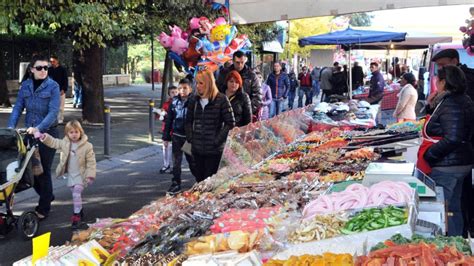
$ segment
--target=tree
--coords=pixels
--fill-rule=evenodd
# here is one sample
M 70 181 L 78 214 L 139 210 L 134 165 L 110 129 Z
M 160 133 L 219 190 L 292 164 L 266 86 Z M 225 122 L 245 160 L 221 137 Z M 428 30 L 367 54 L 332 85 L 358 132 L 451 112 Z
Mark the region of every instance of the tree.
M 103 112 L 104 104 L 102 78 L 103 68 L 103 47 L 110 45 L 118 45 L 141 34 L 145 24 L 145 1 L 140 0 L 128 1 L 93 2 L 73 1 L 69 0 L 65 1 L 44 0 L 40 2 L 29 0 L 24 1 L 4 1 L 0 22 L 0 28 L 11 30 L 18 24 L 22 28 L 26 25 L 33 25 L 54 32 L 56 40 L 71 39 L 75 52 L 74 64 L 73 68 L 76 78 L 82 79 L 78 82 L 83 85 L 83 121 L 98 123 L 103 122 Z
M 291 20 L 289 24 L 289 41 L 282 56 L 284 59 L 295 54 L 305 57 L 309 56 L 311 50 L 319 46 L 310 46 L 300 47 L 298 44 L 298 40 L 301 38 L 310 36 L 320 34 L 326 33 L 330 31 L 331 23 L 333 17 L 318 17 L 314 18 L 310 18 Z
M 371 26 L 372 22 L 371 20 L 373 17 L 373 15 L 369 15 L 368 13 L 356 13 L 348 15 L 347 15 L 349 18 L 349 23 L 351 26 L 358 27 L 367 26 Z

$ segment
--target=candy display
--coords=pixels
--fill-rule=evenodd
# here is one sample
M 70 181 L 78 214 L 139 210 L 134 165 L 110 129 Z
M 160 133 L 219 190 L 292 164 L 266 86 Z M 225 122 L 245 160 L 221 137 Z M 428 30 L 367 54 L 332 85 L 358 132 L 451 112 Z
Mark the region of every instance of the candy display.
M 389 265 L 387 264 L 396 265 L 474 265 L 474 258 L 465 255 L 453 246 L 450 247 L 446 246 L 440 250 L 435 244 L 429 244 L 422 242 L 415 244 L 409 244 L 397 245 L 370 252 L 367 256 L 362 256 L 358 258 L 355 265 Z
M 395 262 L 419 262 L 423 257 L 416 252 L 428 252 L 442 261 L 470 261 L 467 242 L 454 239 L 424 239 L 413 236 L 418 200 L 415 190 L 405 182 L 382 181 L 367 187 L 361 184 L 368 166 L 381 158 L 380 149 L 371 146 L 382 138 L 380 143 L 415 136 L 408 126 L 395 126 L 390 129 L 379 129 L 369 130 L 343 126 L 322 130 L 315 130 L 317 123 L 303 108 L 286 112 L 269 120 L 250 124 L 244 127 L 232 129 L 227 140 L 218 172 L 185 192 L 157 199 L 125 219 L 99 219 L 86 230 L 75 233 L 71 245 L 80 245 L 94 240 L 110 254 L 114 254 L 121 265 L 194 265 L 218 262 L 257 261 L 256 265 L 309 265 L 380 265 Z M 228 30 L 224 27 L 212 30 L 215 25 L 204 19 L 193 22 L 198 24 L 195 29 L 204 32 L 219 42 Z M 183 37 L 176 28 L 171 28 L 176 38 Z M 395 233 L 404 234 L 388 240 Z M 350 254 L 331 254 L 331 248 L 334 252 Z M 373 252 L 366 254 L 375 245 Z M 362 254 L 367 256 L 355 257 Z
M 268 207 L 260 208 L 256 210 L 250 209 L 232 209 L 224 213 L 218 218 L 213 220 L 214 224 L 211 226 L 210 231 L 215 234 L 240 230 L 246 232 L 252 232 L 259 229 L 262 229 L 268 226 L 265 220 L 276 214 L 279 211 L 280 207 Z
M 286 260 L 270 260 L 263 265 L 268 266 L 282 266 L 303 265 L 331 265 L 348 266 L 352 266 L 354 262 L 353 261 L 353 256 L 350 254 L 341 254 L 325 253 L 321 255 L 313 255 L 293 256 Z
M 348 220 L 344 215 L 337 214 L 330 215 L 316 216 L 311 219 L 306 220 L 302 222 L 299 228 L 289 234 L 288 240 L 293 243 L 309 242 L 315 240 L 320 240 L 333 237 L 340 234 L 342 229 Z
M 310 219 L 316 215 L 331 213 L 335 213 L 351 209 L 358 209 L 366 207 L 370 207 L 394 204 L 405 204 L 411 202 L 415 191 L 406 184 L 407 183 L 401 182 L 385 181 L 373 185 L 369 188 L 357 183 L 349 185 L 343 192 L 337 192 L 327 195 L 323 195 L 306 205 L 302 213 L 306 219 Z
M 408 213 L 406 209 L 391 206 L 381 209 L 375 208 L 362 210 L 361 212 L 357 214 L 347 222 L 341 232 L 345 234 L 350 234 L 367 231 L 370 231 L 403 224 L 407 222 L 408 217 Z

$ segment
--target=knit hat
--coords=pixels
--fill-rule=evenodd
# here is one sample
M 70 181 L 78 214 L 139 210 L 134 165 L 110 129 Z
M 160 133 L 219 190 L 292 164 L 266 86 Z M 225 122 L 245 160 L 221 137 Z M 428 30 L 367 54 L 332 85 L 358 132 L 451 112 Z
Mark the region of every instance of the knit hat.
M 242 88 L 243 84 L 242 78 L 240 74 L 235 70 L 231 70 L 227 75 L 225 80 L 226 84 L 232 78 L 239 84 L 239 88 Z

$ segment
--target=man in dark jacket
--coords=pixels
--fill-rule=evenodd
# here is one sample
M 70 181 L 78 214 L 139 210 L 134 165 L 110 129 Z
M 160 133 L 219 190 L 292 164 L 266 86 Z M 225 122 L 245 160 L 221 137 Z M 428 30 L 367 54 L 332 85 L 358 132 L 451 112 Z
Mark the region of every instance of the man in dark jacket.
M 58 115 L 58 123 L 63 123 L 64 117 L 64 109 L 66 94 L 68 87 L 68 77 L 67 70 L 62 66 L 60 64 L 59 60 L 57 56 L 53 55 L 50 59 L 51 67 L 48 71 L 48 76 L 58 83 L 60 90 L 60 109 Z
M 290 84 L 288 76 L 285 72 L 282 72 L 282 68 L 280 62 L 274 62 L 274 71 L 269 75 L 267 79 L 266 84 L 270 86 L 270 88 L 272 95 L 272 102 L 270 106 L 270 118 L 274 116 L 279 114 L 282 109 L 283 105 L 282 106 L 283 101 L 287 98 L 290 87 Z
M 355 62 L 353 67 L 351 71 L 352 71 L 352 89 L 354 90 L 363 85 L 364 74 L 361 66 L 359 66 L 358 62 Z
M 370 87 L 369 94 L 367 100 L 370 104 L 377 104 L 381 101 L 383 97 L 383 93 L 385 85 L 385 82 L 382 74 L 380 73 L 378 63 L 374 62 L 373 61 L 370 65 L 370 69 L 372 73 L 372 76 L 370 82 Z
M 465 93 L 474 101 L 474 69 L 469 68 L 464 64 L 460 64 L 459 52 L 455 49 L 446 49 L 437 53 L 432 59 L 438 66 L 438 68 L 443 68 L 444 66 L 453 65 L 458 66 L 462 70 L 465 75 L 467 88 Z M 463 211 L 465 228 L 464 229 L 463 235 L 467 235 L 467 230 L 474 231 L 474 205 L 472 202 L 472 194 L 474 191 L 472 185 L 472 174 L 468 174 L 464 180 L 462 196 L 462 207 Z M 471 141 L 472 145 L 474 145 L 474 135 Z M 435 94 L 429 97 L 429 100 L 433 98 Z M 472 154 L 471 157 L 474 157 Z
M 304 107 L 303 106 L 303 98 L 305 95 L 306 99 L 305 102 L 305 106 L 312 103 L 312 93 L 311 95 L 312 89 L 312 79 L 311 75 L 306 66 L 302 66 L 302 72 L 299 73 L 298 78 L 298 79 L 300 83 L 300 87 L 298 93 L 298 108 Z
M 251 100 L 252 106 L 252 112 L 255 116 L 258 110 L 261 106 L 262 99 L 261 90 L 260 92 L 261 86 L 254 71 L 250 67 L 246 65 L 247 59 L 246 54 L 241 51 L 238 51 L 233 54 L 233 64 L 229 68 L 225 68 L 221 70 L 217 79 L 216 83 L 218 88 L 221 93 L 225 93 L 226 89 L 226 84 L 225 80 L 227 75 L 230 71 L 234 70 L 238 71 L 242 78 L 243 82 L 243 86 L 244 92 L 248 94 Z
M 342 95 L 348 91 L 346 80 L 346 77 L 340 66 L 335 67 L 335 68 L 330 81 L 332 86 L 332 88 L 331 93 L 327 95 L 329 96 L 334 95 L 344 96 Z
M 183 151 L 181 150 L 186 140 L 185 126 L 188 100 L 192 92 L 191 83 L 188 79 L 183 79 L 179 81 L 178 92 L 178 96 L 174 97 L 168 111 L 165 123 L 165 128 L 163 134 L 163 141 L 172 141 L 173 169 L 172 173 L 173 173 L 172 183 L 168 191 L 169 194 L 173 195 L 181 191 L 181 166 L 183 155 Z M 189 166 L 192 174 L 194 169 L 193 160 L 192 156 L 185 154 Z

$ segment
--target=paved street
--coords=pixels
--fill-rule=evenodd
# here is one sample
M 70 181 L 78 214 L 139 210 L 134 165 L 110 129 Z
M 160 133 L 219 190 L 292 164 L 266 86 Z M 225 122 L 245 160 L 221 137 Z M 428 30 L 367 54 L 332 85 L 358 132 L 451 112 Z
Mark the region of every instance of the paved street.
M 159 99 L 160 90 L 152 91 L 150 85 L 110 88 L 105 89 L 105 101 L 112 107 L 112 137 L 111 158 L 104 161 L 103 148 L 103 137 L 102 128 L 86 126 L 85 130 L 94 145 L 98 161 L 98 176 L 96 182 L 85 190 L 84 196 L 86 220 L 93 221 L 97 218 L 114 217 L 126 217 L 151 201 L 163 196 L 170 184 L 171 174 L 162 175 L 158 174 L 162 161 L 161 145 L 157 143 L 149 143 L 147 134 L 148 120 L 148 113 L 147 99 L 152 98 Z M 40 233 L 52 232 L 51 245 L 60 245 L 69 240 L 72 234 L 70 228 L 70 218 L 72 214 L 72 204 L 71 193 L 64 180 L 54 180 L 54 192 L 56 199 L 52 205 L 52 211 L 49 217 L 40 224 Z M 31 254 L 31 241 L 23 241 L 18 234 L 14 231 L 5 238 L 0 240 L 0 265 L 10 265 L 15 261 Z M 37 202 L 37 196 L 31 188 L 30 190 L 17 194 L 14 209 L 17 213 L 33 209 Z M 66 120 L 80 117 L 80 110 L 72 108 L 71 99 L 67 99 Z M 189 171 L 185 171 L 183 185 L 187 188 L 191 187 L 194 181 Z M 5 125 L 11 109 L 0 109 L 0 124 Z M 156 129 L 162 128 L 157 124 Z M 57 163 L 59 155 L 55 158 Z

